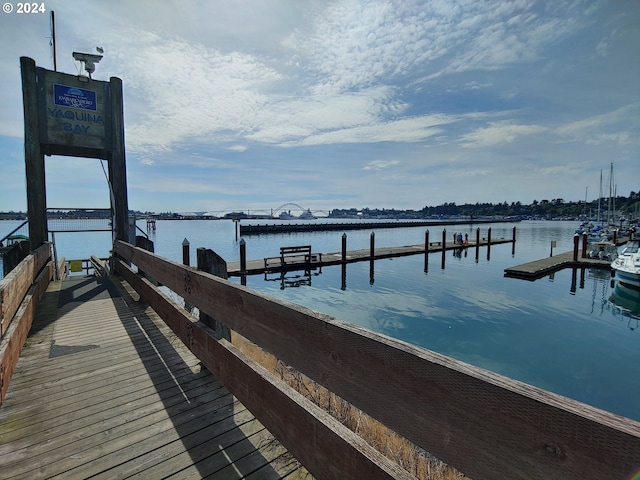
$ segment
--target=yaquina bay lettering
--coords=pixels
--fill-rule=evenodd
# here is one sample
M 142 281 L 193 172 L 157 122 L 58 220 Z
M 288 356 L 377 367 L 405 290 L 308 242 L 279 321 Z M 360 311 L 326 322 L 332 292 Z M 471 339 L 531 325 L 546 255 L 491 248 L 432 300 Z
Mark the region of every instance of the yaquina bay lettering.
M 62 110 L 57 108 L 47 108 L 48 114 L 52 118 L 62 120 L 61 126 L 64 131 L 71 132 L 78 134 L 88 134 L 92 123 L 104 127 L 104 119 L 102 115 L 94 114 L 89 112 L 81 111 Z M 85 124 L 83 125 L 75 122 L 81 122 Z

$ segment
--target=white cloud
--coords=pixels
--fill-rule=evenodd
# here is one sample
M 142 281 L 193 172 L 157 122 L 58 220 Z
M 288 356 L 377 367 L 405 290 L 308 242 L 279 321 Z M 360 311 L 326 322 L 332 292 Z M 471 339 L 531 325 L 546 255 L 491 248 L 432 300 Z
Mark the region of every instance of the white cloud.
M 364 170 L 383 170 L 393 166 L 401 164 L 400 163 L 400 162 L 396 160 L 392 160 L 388 161 L 372 161 L 363 167 Z
M 609 142 L 626 143 L 632 136 L 628 130 L 629 128 L 633 128 L 637 129 L 640 125 L 640 102 L 635 102 L 605 113 L 595 115 L 560 126 L 556 131 L 560 136 L 574 140 L 584 141 L 590 144 L 598 144 L 604 142 Z
M 491 122 L 488 127 L 482 127 L 461 136 L 461 145 L 466 148 L 486 147 L 490 147 L 513 142 L 519 137 L 527 135 L 532 135 L 542 133 L 548 130 L 547 127 L 536 125 L 519 125 L 506 122 Z

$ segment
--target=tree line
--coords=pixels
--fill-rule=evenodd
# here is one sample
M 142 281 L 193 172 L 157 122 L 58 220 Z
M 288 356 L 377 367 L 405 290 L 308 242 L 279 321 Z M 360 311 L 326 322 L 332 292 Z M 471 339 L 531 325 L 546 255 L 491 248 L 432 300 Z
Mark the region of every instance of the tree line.
M 531 204 L 524 204 L 520 202 L 484 203 L 477 202 L 473 204 L 467 203 L 459 205 L 454 202 L 446 203 L 435 206 L 426 206 L 420 210 L 370 209 L 335 209 L 331 211 L 330 217 L 350 217 L 358 215 L 365 217 L 410 218 L 419 218 L 461 216 L 483 217 L 487 216 L 557 218 L 577 218 L 584 216 L 591 218 L 596 218 L 598 213 L 598 199 L 589 202 L 581 201 L 566 201 L 561 198 L 533 200 Z M 637 219 L 640 208 L 640 192 L 632 191 L 629 196 L 617 196 L 610 202 L 617 215 L 624 215 L 630 218 Z M 609 198 L 600 198 L 601 217 L 606 217 L 606 212 L 609 206 Z

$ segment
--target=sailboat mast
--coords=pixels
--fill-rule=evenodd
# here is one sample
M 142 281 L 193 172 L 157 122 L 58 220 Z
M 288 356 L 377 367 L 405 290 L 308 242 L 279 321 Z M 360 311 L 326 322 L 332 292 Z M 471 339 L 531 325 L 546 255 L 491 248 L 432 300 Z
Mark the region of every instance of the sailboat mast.
M 613 163 L 610 164 L 609 183 L 609 191 L 608 204 L 607 221 L 608 225 L 612 225 L 613 223 L 612 197 L 613 197 Z
M 600 170 L 600 185 L 598 201 L 597 216 L 597 223 L 600 224 L 601 220 L 601 200 L 603 195 L 602 186 L 602 170 Z

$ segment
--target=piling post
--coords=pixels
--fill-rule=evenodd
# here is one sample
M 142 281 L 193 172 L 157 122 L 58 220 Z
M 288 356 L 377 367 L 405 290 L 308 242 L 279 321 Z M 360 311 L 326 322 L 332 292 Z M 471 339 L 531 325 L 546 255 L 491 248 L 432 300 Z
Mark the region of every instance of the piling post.
M 246 274 L 246 243 L 243 237 L 240 241 L 240 273 L 242 274 Z
M 425 232 L 425 247 L 424 268 L 424 272 L 427 273 L 428 271 L 428 266 L 429 246 L 429 232 L 428 228 Z
M 574 263 L 575 262 L 578 260 L 578 256 L 579 238 L 579 234 L 575 234 L 574 237 L 573 259 Z
M 441 265 L 441 269 L 444 270 L 445 268 L 446 245 L 446 229 L 443 229 L 442 236 L 442 252 Z
M 373 260 L 375 256 L 375 232 L 372 231 L 370 237 L 370 256 L 371 260 Z
M 33 252 L 48 239 L 46 208 L 46 196 L 45 161 L 40 142 L 40 130 L 38 104 L 38 96 L 37 73 L 35 61 L 27 57 L 20 57 L 22 80 L 24 123 L 24 145 L 28 217 L 30 249 Z
M 347 245 L 347 237 L 346 233 L 343 233 L 342 238 L 342 262 L 343 264 L 346 263 L 346 255 L 347 249 L 346 251 Z
M 612 242 L 613 240 L 614 246 L 617 242 L 617 230 L 614 230 L 613 233 L 613 237 Z
M 476 243 L 475 260 L 477 264 L 479 260 L 479 256 L 480 236 L 480 229 L 481 228 L 477 227 L 476 232 Z
M 581 256 L 582 258 L 586 258 L 587 256 L 587 251 L 588 237 L 587 233 L 583 233 L 582 236 L 582 251 Z
M 515 255 L 516 234 L 516 226 L 513 227 L 512 238 L 512 256 Z
M 488 228 L 487 239 L 487 246 L 489 247 L 491 244 L 491 231 L 492 231 L 491 227 Z
M 187 238 L 184 238 L 184 239 L 182 243 L 182 248 L 183 264 L 187 266 L 190 266 L 190 260 L 189 249 L 190 243 Z
M 225 261 L 212 250 L 201 247 L 196 249 L 197 259 L 197 269 L 214 275 L 226 279 L 228 278 L 227 265 Z M 201 311 L 199 315 L 200 320 L 206 325 L 214 329 L 219 337 L 231 341 L 230 331 L 229 327 Z

